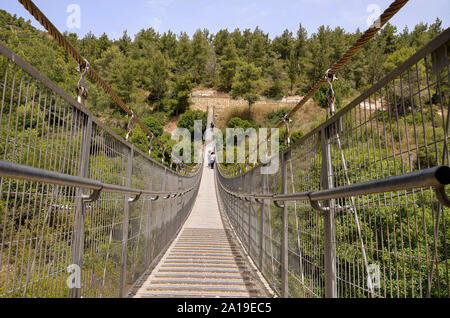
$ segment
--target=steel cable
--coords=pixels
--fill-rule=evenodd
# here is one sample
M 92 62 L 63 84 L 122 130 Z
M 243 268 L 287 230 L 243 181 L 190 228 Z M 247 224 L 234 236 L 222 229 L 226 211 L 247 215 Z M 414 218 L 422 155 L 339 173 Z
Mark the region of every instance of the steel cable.
M 328 72 L 329 76 L 333 76 L 357 53 L 363 48 L 384 25 L 410 0 L 395 0 L 384 12 L 379 18 L 355 43 L 344 55 L 338 62 L 334 64 Z M 277 124 L 274 128 L 280 128 L 284 125 L 285 121 L 292 118 L 298 110 L 300 110 L 315 94 L 327 81 L 324 77 L 318 82 L 317 82 L 296 106 L 286 115 L 285 119 Z M 267 139 L 268 141 L 272 135 L 272 133 L 269 129 Z M 247 156 L 247 160 L 250 156 L 250 152 Z
M 59 31 L 54 25 L 36 5 L 30 0 L 18 0 L 24 7 L 49 33 L 58 43 L 62 47 L 65 49 L 68 54 L 72 56 L 79 65 L 84 68 L 88 65 L 85 59 L 70 43 Z M 125 111 L 129 117 L 133 115 L 133 111 L 125 105 L 125 104 L 110 87 L 95 71 L 90 65 L 88 71 L 89 76 L 102 88 L 108 93 L 115 103 Z M 143 124 L 139 118 L 135 117 L 134 120 L 143 130 L 149 137 L 154 137 L 154 141 L 163 149 L 163 155 L 168 154 L 171 158 L 171 151 L 167 150 L 161 141 Z M 187 167 L 184 163 L 183 166 Z

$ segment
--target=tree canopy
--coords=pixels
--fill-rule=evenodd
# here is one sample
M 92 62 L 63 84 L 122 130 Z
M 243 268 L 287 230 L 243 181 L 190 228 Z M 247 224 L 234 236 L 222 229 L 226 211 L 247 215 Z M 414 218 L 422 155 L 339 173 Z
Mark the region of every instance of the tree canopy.
M 279 99 L 287 95 L 304 95 L 344 53 L 362 33 L 350 33 L 339 27 L 333 29 L 327 26 L 320 26 L 316 32 L 309 34 L 300 23 L 297 30 L 287 30 L 272 38 L 260 28 L 250 29 L 221 30 L 214 34 L 207 30 L 199 30 L 191 37 L 185 32 L 178 34 L 169 31 L 161 34 L 152 28 L 143 29 L 133 37 L 125 30 L 119 39 L 110 39 L 105 33 L 98 37 L 91 32 L 80 38 L 74 33 L 64 33 L 73 46 L 82 54 L 128 106 L 142 119 L 161 112 L 169 116 L 178 116 L 189 110 L 192 90 L 196 88 L 211 88 L 248 101 L 250 107 L 263 95 L 268 98 Z M 410 56 L 442 31 L 442 22 L 438 19 L 431 25 L 419 23 L 411 32 L 407 27 L 400 31 L 389 22 L 339 73 L 339 80 L 335 85 L 339 108 L 342 100 L 361 92 L 377 82 L 380 78 Z M 80 75 L 75 70 L 77 65 L 63 49 L 45 33 L 34 28 L 28 21 L 0 9 L 0 40 L 65 90 L 73 95 Z M 125 114 L 95 83 L 88 81 L 89 97 L 89 106 L 92 112 L 117 133 L 124 137 L 127 123 Z M 322 105 L 326 94 L 326 88 L 316 94 L 315 99 Z

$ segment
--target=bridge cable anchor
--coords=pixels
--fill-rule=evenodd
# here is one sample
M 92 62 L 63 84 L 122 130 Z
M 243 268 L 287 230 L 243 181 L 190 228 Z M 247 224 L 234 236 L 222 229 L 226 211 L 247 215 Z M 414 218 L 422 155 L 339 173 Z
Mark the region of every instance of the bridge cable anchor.
M 280 201 L 276 201 L 275 199 L 274 204 L 277 208 L 284 209 L 286 205 L 285 203 L 281 204 Z
M 331 69 L 328 69 L 325 74 L 325 79 L 329 85 L 329 89 L 327 99 L 326 101 L 327 105 L 327 117 L 332 117 L 335 113 L 335 106 L 336 100 L 335 91 L 333 87 L 333 82 L 338 80 L 338 79 L 335 74 L 331 75 L 330 73 Z
M 147 138 L 149 142 L 148 153 L 148 154 L 150 158 L 153 150 L 153 146 L 152 143 L 154 138 L 153 134 L 152 136 L 147 136 Z
M 134 203 L 138 201 L 139 201 L 139 200 L 141 197 L 143 193 L 142 192 L 139 194 L 135 196 L 137 197 L 133 198 L 129 198 L 128 201 L 130 203 Z
M 284 118 L 284 123 L 286 128 L 285 139 L 285 143 L 287 147 L 290 147 L 291 143 L 291 139 L 290 128 L 289 124 L 293 121 L 291 119 L 287 117 L 287 114 Z
M 126 140 L 127 142 L 131 142 L 131 140 L 133 133 L 133 128 L 134 120 L 135 116 L 133 111 L 131 109 L 131 117 L 128 123 L 127 127 Z
M 308 197 L 310 202 L 311 207 L 316 210 L 320 212 L 329 212 L 330 210 L 330 208 L 328 207 L 322 207 L 320 203 L 311 199 L 311 193 L 308 193 Z
M 438 186 L 440 187 L 436 187 L 435 190 L 436 196 L 438 200 L 443 206 L 450 207 L 450 199 L 447 194 L 445 190 L 445 186 Z
M 91 195 L 83 195 L 82 197 L 83 203 L 93 203 L 97 201 L 100 198 L 103 187 L 99 188 L 101 189 L 95 190 L 93 191 Z
M 81 72 L 82 73 L 80 78 L 77 84 L 77 92 L 78 102 L 81 103 L 81 99 L 87 100 L 88 96 L 88 91 L 86 87 L 85 78 L 90 68 L 90 63 L 85 59 L 84 58 L 85 66 L 79 65 L 76 69 L 77 72 Z

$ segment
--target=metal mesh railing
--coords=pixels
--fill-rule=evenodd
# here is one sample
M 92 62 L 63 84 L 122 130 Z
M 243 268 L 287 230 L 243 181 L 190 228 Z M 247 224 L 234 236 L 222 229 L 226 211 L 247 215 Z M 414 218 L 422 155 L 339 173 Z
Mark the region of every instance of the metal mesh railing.
M 281 155 L 281 169 L 276 175 L 262 175 L 259 167 L 234 178 L 238 171 L 223 171 L 219 168 L 218 179 L 220 195 L 230 220 L 246 248 L 275 291 L 286 297 L 450 297 L 448 248 L 449 230 L 449 209 L 442 204 L 431 187 L 407 188 L 397 192 L 382 191 L 376 194 L 356 195 L 325 201 L 322 207 L 309 203 L 307 194 L 322 190 L 362 184 L 366 182 L 421 171 L 428 168 L 449 165 L 448 140 L 450 103 L 448 50 L 450 31 L 446 30 L 404 63 L 326 122 L 312 131 Z M 260 201 L 254 201 L 250 194 L 293 194 L 304 193 L 304 199 L 286 201 L 284 207 L 271 198 L 260 195 Z M 419 174 L 416 182 L 421 182 Z
M 129 201 L 130 196 L 105 190 L 95 202 L 85 201 L 85 190 L 77 187 L 16 178 L 1 177 L 0 189 L 0 297 L 113 297 L 126 296 L 144 273 L 155 263 L 182 226 L 193 205 L 200 179 L 199 173 L 189 177 L 182 176 L 152 160 L 116 135 L 106 127 L 85 108 L 6 47 L 0 42 L 0 161 L 12 163 L 95 181 L 99 183 L 144 191 L 161 192 L 160 196 L 143 195 L 136 201 Z M 72 263 L 81 267 L 81 286 L 70 289 L 67 282 L 70 275 L 67 269 Z

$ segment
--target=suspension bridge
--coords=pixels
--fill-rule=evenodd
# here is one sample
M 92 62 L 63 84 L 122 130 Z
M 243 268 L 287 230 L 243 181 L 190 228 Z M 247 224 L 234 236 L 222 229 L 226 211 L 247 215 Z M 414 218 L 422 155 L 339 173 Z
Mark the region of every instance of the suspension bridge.
M 449 297 L 448 229 L 450 201 L 444 188 L 450 183 L 449 153 L 448 149 L 450 120 L 449 53 L 450 29 L 446 30 L 336 114 L 334 107 L 333 78 L 339 70 L 407 1 L 394 1 L 381 17 L 327 73 L 277 127 L 286 127 L 286 149 L 279 155 L 280 169 L 270 176 L 262 172 L 263 165 L 237 164 L 227 168 L 218 164 L 213 171 L 203 163 L 196 166 L 166 164 L 165 159 L 172 154 L 120 99 L 99 75 L 30 0 L 19 0 L 23 5 L 79 64 L 83 74 L 77 86 L 78 98 L 72 97 L 6 46 L 0 42 L 0 87 L 1 91 L 0 138 L 2 159 L 0 163 L 0 297 L 134 297 L 138 298 L 179 297 L 327 297 L 331 298 L 380 297 Z M 88 74 L 128 115 L 133 123 L 142 127 L 149 139 L 149 153 L 144 153 L 131 144 L 133 125 L 129 124 L 126 140 L 117 135 L 89 111 L 84 79 Z M 289 136 L 289 119 L 327 82 L 330 86 L 328 119 L 292 145 Z M 154 143 L 163 148 L 161 162 L 151 158 Z M 205 140 L 202 156 L 215 147 L 214 139 Z M 214 111 L 210 109 L 208 121 L 214 120 Z

